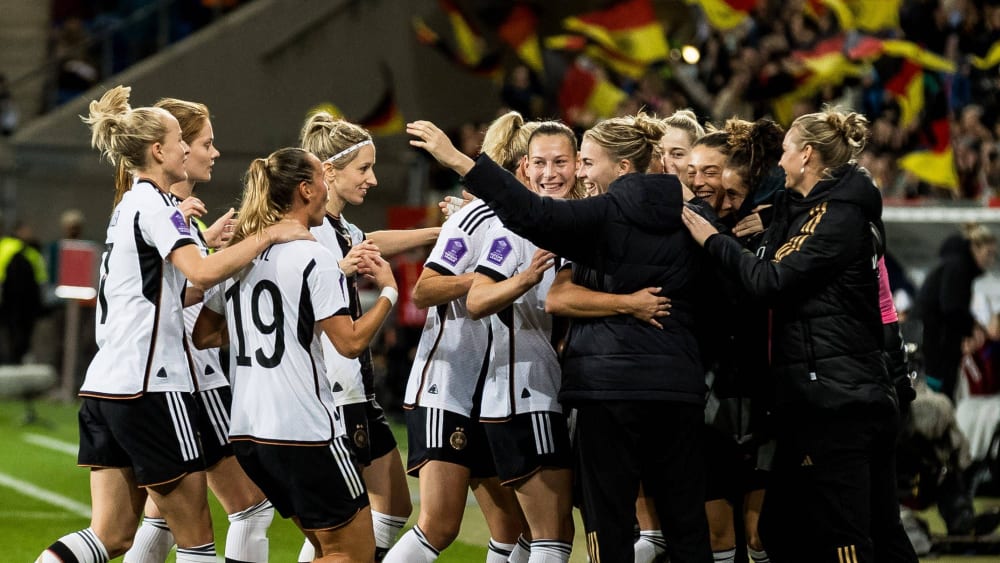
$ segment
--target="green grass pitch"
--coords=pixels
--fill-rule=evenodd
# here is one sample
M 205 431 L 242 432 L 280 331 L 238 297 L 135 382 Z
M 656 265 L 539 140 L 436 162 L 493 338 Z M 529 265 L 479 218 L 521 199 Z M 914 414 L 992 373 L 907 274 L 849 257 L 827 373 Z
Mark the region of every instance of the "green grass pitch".
M 4 439 L 4 447 L 0 448 L 0 545 L 4 546 L 3 561 L 32 561 L 49 543 L 65 534 L 88 526 L 89 520 L 84 515 L 89 508 L 88 470 L 75 466 L 75 445 L 77 441 L 76 404 L 67 405 L 42 401 L 37 404 L 38 422 L 24 425 L 25 407 L 20 401 L 2 400 L 0 404 L 0 434 Z M 473 505 L 467 509 L 459 539 L 443 553 L 439 560 L 443 563 L 484 561 L 489 533 L 478 509 Z M 292 523 L 277 516 L 269 532 L 272 561 L 295 562 L 303 537 Z M 218 552 L 222 558 L 227 520 L 224 512 L 214 498 L 210 498 Z M 966 563 L 996 561 L 995 557 L 960 557 L 951 556 L 927 560 L 939 563 Z M 586 553 L 579 520 L 577 516 L 577 537 L 571 562 L 586 562 Z M 925 513 L 934 532 L 943 533 L 943 526 L 935 513 Z M 397 438 L 405 449 L 406 442 L 403 427 L 393 425 Z M 409 524 L 413 524 L 419 507 L 415 505 Z M 986 500 L 985 505 L 999 505 L 1000 499 Z M 411 491 L 416 491 L 417 481 L 410 479 Z

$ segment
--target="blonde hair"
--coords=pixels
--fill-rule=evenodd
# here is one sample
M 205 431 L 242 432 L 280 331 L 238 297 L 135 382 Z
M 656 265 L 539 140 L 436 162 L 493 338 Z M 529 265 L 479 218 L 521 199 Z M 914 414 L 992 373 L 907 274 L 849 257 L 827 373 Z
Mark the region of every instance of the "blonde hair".
M 371 134 L 360 126 L 334 116 L 328 112 L 320 111 L 311 115 L 306 121 L 302 128 L 300 135 L 300 147 L 316 155 L 322 161 L 326 161 L 337 154 L 341 155 L 330 163 L 340 171 L 358 156 L 358 150 L 354 150 L 341 154 L 347 149 L 364 142 L 372 142 Z
M 515 111 L 511 111 L 494 120 L 486 130 L 481 147 L 481 153 L 487 155 L 492 160 L 510 172 L 515 173 L 521 161 L 528 151 L 530 136 L 539 127 L 539 122 L 525 122 L 521 114 Z
M 694 144 L 696 140 L 705 135 L 705 128 L 698 122 L 696 114 L 690 109 L 685 108 L 676 111 L 669 116 L 662 119 L 661 122 L 664 127 L 664 134 L 667 127 L 677 128 L 687 133 L 690 144 Z
M 969 243 L 971 247 L 979 247 L 997 244 L 997 237 L 987 226 L 972 222 L 962 224 L 962 235 Z
M 260 235 L 267 227 L 280 221 L 285 213 L 291 210 L 296 190 L 300 183 L 313 181 L 313 166 L 309 159 L 310 153 L 304 149 L 288 147 L 280 149 L 272 153 L 266 158 L 257 158 L 250 165 L 244 177 L 244 190 L 240 209 L 233 237 L 229 244 L 233 245 L 244 239 Z
M 128 103 L 131 88 L 120 85 L 105 92 L 99 100 L 91 101 L 89 105 L 89 115 L 80 117 L 92 130 L 91 146 L 101 151 L 103 157 L 116 167 L 114 206 L 118 204 L 132 185 L 132 172 L 144 168 L 147 164 L 147 150 L 150 145 L 164 141 L 167 133 L 167 128 L 163 121 L 164 116 L 170 114 L 163 109 L 146 107 L 132 109 Z
M 855 112 L 846 113 L 836 108 L 826 107 L 823 111 L 804 115 L 794 120 L 790 128 L 798 131 L 801 147 L 810 146 L 816 151 L 825 167 L 832 169 L 856 159 L 864 148 L 868 136 L 867 119 L 862 115 Z
M 162 98 L 153 106 L 166 110 L 178 120 L 181 130 L 182 138 L 187 144 L 192 144 L 198 134 L 209 120 L 210 114 L 207 106 L 201 103 L 193 102 L 172 98 Z
M 599 122 L 583 134 L 584 139 L 590 139 L 605 149 L 614 161 L 629 160 L 634 170 L 638 172 L 647 171 L 650 161 L 660 153 L 659 142 L 664 133 L 663 123 L 659 120 L 640 112 L 633 116 L 626 116 L 607 119 Z

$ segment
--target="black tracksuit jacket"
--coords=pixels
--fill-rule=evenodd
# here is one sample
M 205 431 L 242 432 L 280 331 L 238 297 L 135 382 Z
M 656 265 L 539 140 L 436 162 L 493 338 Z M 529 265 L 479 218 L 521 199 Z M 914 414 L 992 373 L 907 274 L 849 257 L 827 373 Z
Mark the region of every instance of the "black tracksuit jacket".
M 586 287 L 603 292 L 626 294 L 648 287 L 662 287 L 662 294 L 671 297 L 670 316 L 660 319 L 663 330 L 627 315 L 573 320 L 563 355 L 563 380 L 559 400 L 566 404 L 599 400 L 657 400 L 704 404 L 706 388 L 697 343 L 693 332 L 695 284 L 704 257 L 680 220 L 683 205 L 681 187 L 675 176 L 629 174 L 614 180 L 606 194 L 582 200 L 558 200 L 536 195 L 483 154 L 463 180 L 467 189 L 487 202 L 507 228 L 541 247 L 589 269 L 575 280 Z
M 732 276 L 737 276 L 748 293 L 764 300 L 771 310 L 771 362 L 777 410 L 837 411 L 861 406 L 882 405 L 892 408 L 896 400 L 882 355 L 883 335 L 878 295 L 877 252 L 871 228 L 882 232 L 880 193 L 864 170 L 850 163 L 832 171 L 830 178 L 820 181 L 805 198 L 790 189 L 776 194 L 774 218 L 763 237 L 763 259 L 748 251 L 730 237 L 714 235 L 706 241 L 706 249 Z

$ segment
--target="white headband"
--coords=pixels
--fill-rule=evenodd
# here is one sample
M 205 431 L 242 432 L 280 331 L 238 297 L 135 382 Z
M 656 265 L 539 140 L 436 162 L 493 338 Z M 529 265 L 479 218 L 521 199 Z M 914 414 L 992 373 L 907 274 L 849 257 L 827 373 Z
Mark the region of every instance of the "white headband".
M 328 163 L 332 163 L 340 158 L 357 150 L 367 145 L 372 144 L 372 139 L 367 139 L 351 146 L 343 150 L 327 159 L 323 162 L 324 164 Z

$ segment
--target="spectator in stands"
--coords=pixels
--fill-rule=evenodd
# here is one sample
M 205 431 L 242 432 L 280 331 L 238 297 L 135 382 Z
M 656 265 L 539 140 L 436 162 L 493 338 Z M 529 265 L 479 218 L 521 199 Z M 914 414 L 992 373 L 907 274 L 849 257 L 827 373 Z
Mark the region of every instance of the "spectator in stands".
M 58 64 L 56 105 L 61 104 L 81 94 L 95 84 L 100 77 L 96 63 L 90 55 L 91 38 L 85 24 L 81 19 L 74 17 L 68 19 L 59 26 L 55 32 L 54 57 Z
M 933 389 L 941 392 L 953 400 L 964 345 L 972 349 L 978 349 L 984 341 L 985 333 L 976 321 L 971 311 L 972 288 L 975 280 L 993 265 L 997 256 L 997 238 L 986 226 L 970 224 L 964 227 L 962 234 L 949 237 L 942 245 L 939 264 L 929 273 L 916 297 L 915 316 L 923 322 L 922 350 L 924 357 L 927 384 Z

